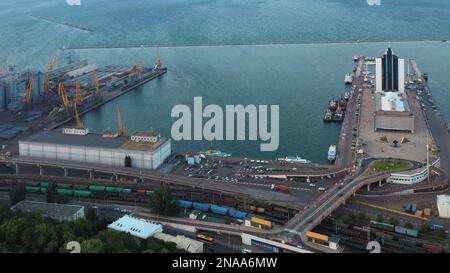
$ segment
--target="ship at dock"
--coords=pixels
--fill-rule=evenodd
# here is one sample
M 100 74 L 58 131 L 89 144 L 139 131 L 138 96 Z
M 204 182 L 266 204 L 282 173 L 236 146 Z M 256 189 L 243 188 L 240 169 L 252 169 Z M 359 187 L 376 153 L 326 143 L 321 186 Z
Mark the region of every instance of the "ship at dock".
M 338 107 L 338 108 L 334 114 L 333 117 L 332 121 L 337 122 L 342 122 L 344 118 L 344 113 L 342 108 L 340 107 Z
M 335 111 L 337 108 L 337 102 L 334 98 L 330 100 L 328 104 L 328 109 L 332 111 Z
M 335 145 L 331 145 L 329 146 L 328 155 L 328 159 L 330 163 L 333 163 L 335 161 L 336 157 L 336 147 Z
M 199 153 L 200 155 L 207 156 L 225 157 L 230 157 L 231 155 L 232 154 L 222 152 L 222 151 L 214 149 L 207 149 L 209 150 L 201 151 Z
M 328 108 L 323 119 L 324 122 L 331 122 L 333 118 L 333 114 L 331 110 L 329 109 Z
M 350 74 L 346 74 L 344 80 L 345 84 L 352 84 L 353 80 L 353 76 Z
M 283 158 L 278 158 L 277 160 L 279 161 L 283 161 L 291 163 L 297 163 L 308 164 L 312 162 L 310 161 L 302 158 L 298 156 L 287 156 Z

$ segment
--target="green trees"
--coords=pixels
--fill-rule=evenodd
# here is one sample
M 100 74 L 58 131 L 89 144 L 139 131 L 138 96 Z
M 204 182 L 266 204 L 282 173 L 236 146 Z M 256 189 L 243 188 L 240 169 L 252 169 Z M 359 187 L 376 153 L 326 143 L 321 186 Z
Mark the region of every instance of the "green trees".
M 419 232 L 423 234 L 429 234 L 431 233 L 431 229 L 430 225 L 426 224 L 422 224 L 420 227 Z
M 104 246 L 101 240 L 99 239 L 89 239 L 81 242 L 81 249 L 82 253 L 100 253 L 104 252 Z
M 172 195 L 169 187 L 163 185 L 162 187 L 155 191 L 153 195 L 149 201 L 149 206 L 152 212 L 157 214 L 171 216 L 178 214 L 179 209 L 176 198 Z
M 393 217 L 391 217 L 388 222 L 390 224 L 395 226 L 399 225 L 399 220 L 397 218 Z
M 412 223 L 408 222 L 405 223 L 405 228 L 411 228 L 409 229 L 413 228 L 413 227 Z
M 381 215 L 377 215 L 376 220 L 378 222 L 384 222 L 384 217 Z

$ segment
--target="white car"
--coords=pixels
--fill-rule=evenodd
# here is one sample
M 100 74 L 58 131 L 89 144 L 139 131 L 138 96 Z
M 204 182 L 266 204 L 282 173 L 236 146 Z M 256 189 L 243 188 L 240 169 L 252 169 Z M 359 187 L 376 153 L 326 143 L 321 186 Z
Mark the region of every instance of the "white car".
M 251 253 L 253 252 L 249 249 L 246 248 L 242 250 L 242 253 Z
M 311 187 L 315 187 L 317 186 L 313 183 L 310 183 L 309 186 Z

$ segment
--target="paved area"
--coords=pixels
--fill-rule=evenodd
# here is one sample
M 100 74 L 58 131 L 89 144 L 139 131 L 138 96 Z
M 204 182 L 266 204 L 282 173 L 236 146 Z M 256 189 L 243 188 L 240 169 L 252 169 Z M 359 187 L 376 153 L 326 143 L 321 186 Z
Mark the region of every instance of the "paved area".
M 426 125 L 425 119 L 420 106 L 420 102 L 415 99 L 415 92 L 409 92 L 408 99 L 415 118 L 415 133 L 387 131 L 374 132 L 374 116 L 375 106 L 373 89 L 366 89 L 362 92 L 361 105 L 361 121 L 359 129 L 359 136 L 363 141 L 365 153 L 372 157 L 379 158 L 399 158 L 422 162 L 426 162 L 426 146 L 427 142 L 431 143 L 432 139 Z M 396 139 L 399 143 L 404 136 L 410 141 L 403 144 L 398 143 L 399 147 L 394 147 L 392 143 Z M 386 137 L 388 142 L 381 141 L 381 137 Z

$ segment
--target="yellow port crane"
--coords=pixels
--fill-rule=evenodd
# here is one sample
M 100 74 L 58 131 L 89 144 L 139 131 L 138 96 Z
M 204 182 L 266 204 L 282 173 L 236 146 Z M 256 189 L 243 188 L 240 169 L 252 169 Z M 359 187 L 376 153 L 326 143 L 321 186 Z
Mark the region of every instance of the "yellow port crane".
M 58 86 L 58 94 L 61 98 L 63 102 L 64 108 L 67 109 L 69 105 L 69 101 L 67 93 L 65 90 L 64 84 L 61 81 Z
M 118 132 L 120 136 L 127 136 L 127 134 L 124 122 L 123 122 L 120 110 L 118 104 L 116 107 L 118 123 L 118 128 L 119 132 Z
M 97 81 L 96 69 L 94 69 L 93 72 L 93 81 L 95 84 L 95 95 L 97 98 L 100 97 L 100 84 L 98 79 Z
M 81 119 L 77 110 L 77 105 L 75 102 L 74 107 L 76 119 L 77 128 L 79 129 L 83 129 L 85 128 L 83 123 Z
M 157 56 L 156 64 L 154 68 L 156 70 L 160 69 L 162 65 L 161 63 L 161 59 L 159 51 L 159 47 L 158 49 Z
M 49 71 L 54 69 L 55 67 L 55 66 L 58 56 L 56 52 L 53 52 L 52 56 L 49 62 L 48 61 L 48 65 L 47 70 Z
M 44 96 L 47 96 L 49 93 L 49 77 L 48 72 L 46 72 L 44 77 L 44 81 L 43 90 Z
M 34 79 L 32 78 L 30 78 L 27 86 L 25 91 L 24 102 L 25 103 L 27 104 L 31 102 L 32 92 L 34 88 Z
M 142 71 L 142 69 L 141 64 L 137 63 L 139 64 L 136 64 L 134 70 L 135 68 L 135 71 L 136 75 L 140 75 Z
M 83 102 L 83 98 L 81 92 L 80 82 L 78 78 L 75 85 L 76 89 L 75 102 L 75 104 L 79 105 Z

